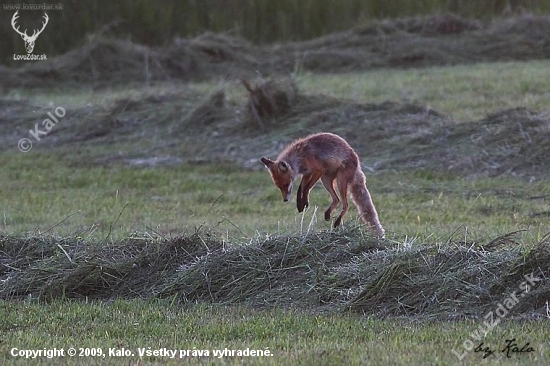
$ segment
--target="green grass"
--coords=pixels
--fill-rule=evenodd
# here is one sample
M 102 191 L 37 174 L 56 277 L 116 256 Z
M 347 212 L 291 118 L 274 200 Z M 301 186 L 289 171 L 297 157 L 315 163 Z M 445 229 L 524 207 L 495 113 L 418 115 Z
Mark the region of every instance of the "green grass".
M 427 106 L 441 113 L 451 116 L 458 121 L 478 120 L 489 114 L 509 108 L 526 107 L 536 111 L 547 109 L 550 99 L 550 93 L 544 81 L 550 77 L 550 68 L 546 61 L 530 61 L 528 62 L 505 62 L 449 67 L 435 67 L 424 69 L 397 70 L 393 69 L 379 70 L 359 74 L 355 73 L 328 75 L 307 74 L 300 76 L 299 88 L 306 90 L 312 90 L 329 95 L 340 97 L 344 96 L 363 103 L 378 103 L 388 100 L 415 103 Z
M 44 364 L 83 364 L 153 364 L 180 364 L 179 353 L 175 360 L 163 356 L 139 358 L 138 348 L 181 350 L 209 350 L 210 358 L 197 357 L 183 360 L 201 364 L 258 364 L 265 365 L 288 364 L 304 365 L 369 364 L 419 364 L 432 365 L 455 364 L 459 361 L 453 349 L 460 355 L 465 352 L 462 343 L 472 339 L 476 346 L 481 342 L 473 340 L 471 333 L 478 329 L 480 322 L 413 322 L 403 319 L 383 320 L 349 314 L 333 315 L 313 315 L 293 310 L 277 310 L 255 311 L 241 307 L 207 306 L 176 306 L 167 301 L 129 301 L 117 300 L 111 303 L 78 303 L 66 301 L 57 301 L 47 304 L 12 302 L 1 302 L 0 308 L 3 315 L 0 319 L 0 359 L 3 364 L 25 364 L 30 361 L 10 356 L 11 349 L 60 349 L 99 348 L 106 357 L 40 358 Z M 494 355 L 483 361 L 482 353 L 466 352 L 462 365 L 493 364 L 495 359 L 504 355 L 501 351 L 510 337 L 516 338 L 521 347 L 528 341 L 535 351 L 524 354 L 514 354 L 505 364 L 514 365 L 543 364 L 549 360 L 548 340 L 550 330 L 544 322 L 530 322 L 504 321 L 489 333 L 483 343 L 496 351 Z M 218 359 L 213 357 L 213 350 L 234 349 L 269 350 L 273 355 L 269 357 L 229 357 Z M 134 356 L 113 357 L 108 354 L 110 348 L 133 352 Z
M 300 232 L 309 228 L 325 229 L 330 226 L 323 218 L 323 212 L 330 203 L 330 197 L 321 185 L 316 186 L 311 195 L 311 207 L 302 215 L 297 212 L 294 200 L 285 204 L 266 171 L 250 171 L 230 164 L 224 165 L 207 164 L 152 168 L 136 168 L 120 166 L 105 167 L 99 166 L 86 167 L 68 166 L 61 156 L 14 153 L 0 155 L 0 162 L 5 173 L 0 176 L 0 184 L 6 193 L 0 197 L 2 231 L 7 234 L 50 233 L 67 236 L 79 236 L 92 240 L 102 240 L 108 235 L 113 239 L 126 237 L 135 232 L 152 232 L 164 235 L 178 235 L 203 225 L 216 229 L 221 236 L 238 240 L 256 237 L 259 233 Z M 391 236 L 400 239 L 404 236 L 443 241 L 454 235 L 470 240 L 489 240 L 510 231 L 524 229 L 538 241 L 550 228 L 544 216 L 532 215 L 549 210 L 547 201 L 535 197 L 550 194 L 550 184 L 544 181 L 531 183 L 507 178 L 467 180 L 429 172 L 408 172 L 368 175 L 368 183 L 382 222 Z M 345 222 L 355 224 L 357 212 L 353 204 Z
M 179 349 L 270 348 L 273 357 L 242 359 L 191 359 L 204 364 L 224 363 L 333 365 L 342 364 L 455 364 L 459 361 L 452 352 L 453 348 L 461 353 L 461 345 L 483 321 L 432 322 L 409 319 L 375 319 L 352 314 L 310 314 L 294 310 L 261 311 L 239 307 L 176 304 L 169 301 L 118 300 L 104 303 L 88 303 L 57 300 L 49 303 L 30 301 L 0 301 L 0 364 L 29 362 L 10 356 L 10 349 L 79 348 L 128 348 L 137 354 L 137 347 Z M 294 202 L 284 203 L 265 170 L 246 170 L 231 164 L 196 164 L 173 167 L 135 168 L 119 165 L 102 166 L 88 163 L 85 150 L 64 151 L 38 149 L 26 154 L 14 151 L 0 153 L 0 233 L 23 236 L 43 233 L 65 236 L 79 236 L 90 241 L 118 240 L 136 233 L 168 236 L 191 232 L 201 225 L 210 227 L 225 240 L 245 242 L 259 235 L 302 232 L 329 228 L 321 215 L 330 202 L 329 196 L 320 185 L 313 190 L 309 209 L 302 215 L 297 213 Z M 520 244 L 529 247 L 540 241 L 550 229 L 547 216 L 536 214 L 549 211 L 550 184 L 546 181 L 531 182 L 507 177 L 475 179 L 426 171 L 367 174 L 369 187 L 389 238 L 401 244 L 431 243 L 435 246 L 450 240 L 486 243 L 498 236 L 516 230 L 525 230 L 520 237 Z M 409 70 L 380 70 L 358 74 L 326 75 L 299 75 L 298 86 L 306 93 L 323 93 L 364 102 L 405 101 L 427 105 L 460 121 L 478 119 L 498 110 L 520 106 L 545 111 L 550 102 L 550 96 L 544 83 L 550 72 L 547 63 L 536 61 Z M 190 94 L 206 93 L 220 85 L 205 83 L 182 88 L 171 85 L 94 92 L 75 90 L 16 90 L 11 95 L 30 96 L 35 103 L 62 102 L 75 107 L 89 102 L 105 106 L 117 98 L 184 90 Z M 502 363 L 512 365 L 549 364 L 548 324 L 517 319 L 502 322 L 483 341 L 494 349 L 503 348 L 505 340 L 513 337 L 533 345 L 534 353 L 516 355 Z M 47 364 L 111 364 L 158 364 L 182 362 L 158 357 L 141 360 L 137 356 L 128 358 L 40 359 Z M 469 352 L 462 364 L 494 364 L 493 358 L 483 360 L 479 353 Z M 245 93 L 233 83 L 223 83 L 233 101 L 242 101 Z M 356 211 L 352 206 L 345 225 L 355 224 Z M 115 144 L 105 149 L 121 148 Z

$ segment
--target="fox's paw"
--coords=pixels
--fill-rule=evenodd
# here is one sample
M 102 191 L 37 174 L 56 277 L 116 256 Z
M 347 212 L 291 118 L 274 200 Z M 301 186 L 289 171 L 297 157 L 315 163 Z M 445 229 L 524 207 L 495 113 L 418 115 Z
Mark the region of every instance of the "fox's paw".
M 296 205 L 298 212 L 302 212 L 305 206 L 303 203 L 303 201 L 301 193 L 301 186 L 298 191 L 296 202 Z
M 334 229 L 335 228 L 339 226 L 340 226 L 341 222 L 341 217 L 339 216 L 335 221 L 333 225 Z
M 330 214 L 331 214 L 330 210 L 326 210 L 324 214 L 325 219 L 326 221 L 330 221 L 330 217 L 331 219 Z
M 308 202 L 307 200 L 299 199 L 297 201 L 297 208 L 300 213 L 307 207 L 308 207 Z
M 303 212 L 304 208 L 308 206 L 302 202 L 297 202 L 297 209 L 299 213 Z

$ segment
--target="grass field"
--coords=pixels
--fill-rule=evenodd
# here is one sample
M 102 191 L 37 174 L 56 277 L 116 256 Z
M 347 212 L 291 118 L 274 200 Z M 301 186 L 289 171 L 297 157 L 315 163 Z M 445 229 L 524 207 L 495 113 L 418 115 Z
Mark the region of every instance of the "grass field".
M 487 115 L 505 109 L 522 106 L 535 110 L 545 110 L 550 97 L 543 80 L 549 77 L 550 72 L 545 61 L 532 61 L 530 62 L 506 62 L 484 63 L 473 66 L 438 67 L 427 69 L 397 70 L 388 69 L 359 74 L 317 75 L 307 75 L 302 77 L 300 85 L 307 90 L 312 90 L 330 95 L 349 98 L 362 102 L 380 103 L 389 100 L 421 104 L 452 117 L 455 121 L 468 121 L 482 119 Z
M 3 364 L 24 364 L 30 361 L 9 357 L 10 348 L 31 349 L 75 348 L 94 349 L 97 356 L 67 357 L 61 360 L 67 364 L 213 364 L 255 364 L 268 365 L 291 364 L 305 365 L 414 364 L 438 365 L 460 363 L 453 349 L 461 356 L 465 353 L 462 365 L 496 364 L 517 365 L 544 364 L 548 359 L 548 328 L 544 322 L 505 321 L 485 338 L 483 348 L 489 347 L 496 352 L 484 360 L 482 352 L 466 352 L 461 343 L 473 338 L 471 334 L 477 329 L 478 323 L 473 321 L 455 322 L 420 322 L 404 319 L 382 320 L 350 314 L 313 315 L 297 311 L 270 310 L 258 311 L 237 307 L 196 305 L 190 306 L 174 305 L 167 301 L 117 301 L 108 304 L 98 303 L 86 304 L 62 301 L 46 304 L 37 304 L 5 302 L 0 305 L 5 316 L 0 320 L 2 332 Z M 213 357 L 213 350 L 225 350 L 269 350 L 272 356 L 258 357 Z M 172 359 L 168 356 L 139 357 L 139 348 L 178 350 L 177 356 Z M 522 354 L 501 352 L 507 345 L 506 339 L 515 339 L 521 349 L 528 341 L 535 351 Z M 180 357 L 180 350 L 196 350 L 209 350 L 210 357 Z M 119 357 L 109 356 L 109 349 L 131 351 L 135 356 Z M 53 358 L 50 363 L 59 363 L 60 359 Z M 107 356 L 98 355 L 98 349 Z
M 33 293 L 18 297 L 2 296 L 0 303 L 0 364 L 25 364 L 29 361 L 11 355 L 12 349 L 82 349 L 97 356 L 55 358 L 39 357 L 42 364 L 241 364 L 291 364 L 314 365 L 358 364 L 479 364 L 542 365 L 550 363 L 548 313 L 520 313 L 506 317 L 484 337 L 478 335 L 487 311 L 470 316 L 444 319 L 430 315 L 379 317 L 368 312 L 350 311 L 341 306 L 326 308 L 319 306 L 274 308 L 217 302 L 182 301 L 177 295 L 166 299 L 115 298 L 89 299 L 83 296 L 36 297 Z M 169 166 L 136 167 L 116 162 L 98 163 L 99 152 L 132 149 L 143 138 L 139 131 L 121 143 L 106 142 L 103 150 L 90 145 L 46 143 L 26 154 L 16 150 L 17 134 L 3 136 L 3 141 L 14 147 L 0 151 L 1 244 L 15 237 L 22 241 L 54 235 L 61 245 L 69 239 L 83 245 L 111 246 L 126 238 L 169 238 L 192 234 L 202 227 L 208 228 L 220 242 L 235 246 L 245 246 L 267 237 L 301 237 L 309 232 L 333 232 L 321 216 L 331 199 L 320 185 L 313 190 L 310 207 L 303 215 L 296 212 L 295 202 L 285 203 L 258 161 L 258 169 L 246 169 L 236 162 L 215 160 Z M 526 259 L 532 249 L 547 242 L 550 187 L 545 174 L 540 177 L 489 176 L 428 169 L 366 171 L 368 183 L 388 238 L 381 244 L 396 251 L 428 247 L 456 246 L 482 257 L 489 254 L 478 248 L 514 231 L 513 248 L 503 244 L 502 253 L 517 251 Z M 507 108 L 527 107 L 546 115 L 550 96 L 544 83 L 550 71 L 546 62 L 535 61 L 407 70 L 390 70 L 344 75 L 299 75 L 298 86 L 305 93 L 322 93 L 355 101 L 380 103 L 388 100 L 420 104 L 450 116 L 453 123 L 464 123 Z M 192 84 L 183 88 L 164 84 L 152 89 L 123 88 L 96 92 L 51 90 L 13 90 L 11 96 L 22 96 L 37 104 L 58 103 L 78 107 L 90 102 L 106 109 L 114 100 L 181 91 L 195 96 L 190 105 L 221 86 L 230 88 L 235 82 Z M 210 350 L 210 357 L 139 356 L 139 349 Z M 270 350 L 271 357 L 214 357 L 213 350 Z M 491 296 L 496 300 L 492 310 L 518 287 L 512 280 Z M 0 274 L 5 284 L 16 274 L 6 256 Z M 482 343 L 496 352 L 485 359 L 481 353 L 472 350 Z M 358 225 L 354 206 L 344 222 L 347 228 Z M 244 100 L 242 91 L 228 91 L 229 104 Z M 506 339 L 516 339 L 518 347 L 506 357 Z M 134 355 L 110 356 L 109 350 L 129 350 Z M 536 300 L 548 303 L 547 293 L 538 291 Z M 55 261 L 72 254 L 60 251 L 51 259 Z M 548 273 L 548 263 L 539 266 L 539 272 Z M 486 269 L 487 278 L 498 277 Z M 482 276 L 470 282 L 484 282 Z M 394 302 L 401 301 L 397 292 Z

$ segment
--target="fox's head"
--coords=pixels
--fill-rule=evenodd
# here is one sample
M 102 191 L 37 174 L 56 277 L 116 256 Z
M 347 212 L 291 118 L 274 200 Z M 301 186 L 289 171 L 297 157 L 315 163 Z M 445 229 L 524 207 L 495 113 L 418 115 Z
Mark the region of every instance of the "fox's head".
M 289 201 L 291 197 L 292 187 L 292 168 L 287 162 L 283 161 L 273 161 L 262 156 L 261 160 L 264 165 L 269 169 L 272 179 L 274 183 L 280 190 L 282 194 L 283 198 L 285 202 Z

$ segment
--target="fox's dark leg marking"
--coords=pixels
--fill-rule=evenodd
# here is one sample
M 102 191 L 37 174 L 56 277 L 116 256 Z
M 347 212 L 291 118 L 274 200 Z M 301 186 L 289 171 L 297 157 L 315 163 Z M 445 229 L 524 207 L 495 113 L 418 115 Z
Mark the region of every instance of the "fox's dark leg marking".
M 309 190 L 308 189 L 309 185 L 311 182 L 311 175 L 303 175 L 297 194 L 297 208 L 299 213 L 303 212 L 304 208 L 309 206 L 308 205 L 308 194 Z
M 305 206 L 303 203 L 303 180 L 302 181 L 299 186 L 297 192 L 297 208 L 298 212 L 302 212 Z

